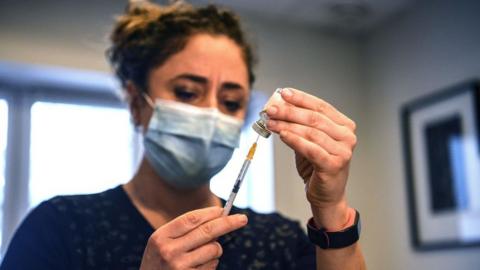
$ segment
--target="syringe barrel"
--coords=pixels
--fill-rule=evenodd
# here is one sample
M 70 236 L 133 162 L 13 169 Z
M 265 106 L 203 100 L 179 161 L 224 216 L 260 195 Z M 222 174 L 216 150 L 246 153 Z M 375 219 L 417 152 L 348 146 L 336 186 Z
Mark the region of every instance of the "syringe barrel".
M 227 216 L 231 210 L 232 206 L 233 206 L 233 202 L 239 190 L 251 162 L 251 160 L 247 159 L 245 159 L 245 160 L 240 171 L 233 188 L 227 201 L 224 207 L 223 216 Z
M 248 168 L 251 162 L 251 160 L 246 159 L 243 164 L 238 176 L 234 187 L 232 191 L 233 192 L 237 193 L 239 189 L 241 184 L 242 183 L 247 171 L 248 171 Z
M 233 201 L 234 201 L 237 194 L 237 193 L 232 192 L 229 197 L 224 207 L 223 212 L 223 216 L 225 216 L 229 215 L 230 212 L 233 205 Z

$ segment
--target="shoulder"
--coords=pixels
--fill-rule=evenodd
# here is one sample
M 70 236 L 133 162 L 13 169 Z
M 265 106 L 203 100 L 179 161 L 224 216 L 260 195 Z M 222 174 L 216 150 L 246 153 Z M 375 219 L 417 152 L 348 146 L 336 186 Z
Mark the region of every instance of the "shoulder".
M 78 195 L 69 195 L 57 196 L 43 203 L 44 205 L 48 205 L 60 213 L 93 214 L 94 210 L 103 209 L 106 207 L 114 207 L 115 201 L 118 194 L 120 192 L 121 186 L 116 187 L 102 192 L 92 194 Z
M 126 199 L 121 186 L 116 187 L 102 192 L 92 194 L 76 195 L 67 195 L 57 196 L 44 202 L 38 207 L 49 207 L 59 219 L 63 220 L 67 227 L 71 227 L 84 228 L 81 230 L 91 230 L 92 226 L 107 222 L 110 224 L 125 215 L 124 210 L 128 205 L 128 200 Z
M 54 234 L 61 235 L 80 235 L 80 231 L 87 232 L 93 232 L 93 228 L 97 226 L 99 222 L 106 220 L 116 215 L 115 211 L 119 211 L 119 201 L 116 197 L 121 186 L 95 194 L 75 195 L 67 195 L 57 196 L 43 202 L 33 209 L 24 220 L 23 225 L 27 227 L 42 227 L 46 230 L 55 231 Z
M 128 206 L 128 200 L 126 199 L 121 186 L 116 187 L 102 192 L 91 194 L 77 195 L 57 196 L 43 203 L 44 207 L 50 207 L 58 219 L 62 221 L 65 228 L 75 241 L 73 242 L 88 242 L 103 236 L 121 224 L 129 224 L 128 222 L 132 220 Z M 129 228 L 135 225 L 128 225 Z

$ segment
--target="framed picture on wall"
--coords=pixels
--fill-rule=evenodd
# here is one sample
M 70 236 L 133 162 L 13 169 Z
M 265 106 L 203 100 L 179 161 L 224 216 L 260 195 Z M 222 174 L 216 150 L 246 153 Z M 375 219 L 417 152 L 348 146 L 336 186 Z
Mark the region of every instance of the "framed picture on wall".
M 419 250 L 427 250 L 474 246 L 480 246 L 480 81 L 474 80 L 439 91 L 432 95 L 415 100 L 403 106 L 401 110 L 409 210 L 410 217 L 411 239 L 414 247 Z

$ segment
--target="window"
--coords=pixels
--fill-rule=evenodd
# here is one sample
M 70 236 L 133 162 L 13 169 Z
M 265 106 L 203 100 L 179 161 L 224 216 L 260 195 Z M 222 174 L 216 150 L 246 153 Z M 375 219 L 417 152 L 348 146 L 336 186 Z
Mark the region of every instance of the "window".
M 139 140 L 130 122 L 130 117 L 125 105 L 112 93 L 115 85 L 110 75 L 48 67 L 40 67 L 0 62 L 0 96 L 7 99 L 0 99 L 0 188 L 1 220 L 0 227 L 1 234 L 0 261 L 15 230 L 28 211 L 42 201 L 57 195 L 90 193 L 99 192 L 125 182 L 131 178 L 138 159 Z M 9 135 L 6 143 L 7 123 Z M 9 113 L 7 122 L 7 104 Z
M 8 109 L 6 101 L 0 98 L 0 224 L 2 224 L 3 216 L 3 212 L 2 214 L 3 207 L 5 179 L 5 159 L 6 151 L 7 137 L 8 115 Z M 0 242 L 1 244 L 2 234 L 0 229 Z M 1 255 L 0 258 L 1 260 Z
M 35 206 L 40 202 L 59 194 L 72 194 L 93 193 L 105 190 L 127 181 L 132 174 L 134 163 L 132 151 L 134 139 L 128 113 L 125 109 L 47 102 L 37 102 L 32 105 L 31 116 L 30 171 L 29 192 L 30 206 Z

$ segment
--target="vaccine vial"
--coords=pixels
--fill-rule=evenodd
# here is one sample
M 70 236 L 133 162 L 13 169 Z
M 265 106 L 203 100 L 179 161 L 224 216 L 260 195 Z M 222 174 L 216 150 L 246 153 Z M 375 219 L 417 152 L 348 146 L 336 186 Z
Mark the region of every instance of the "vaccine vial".
M 271 131 L 267 129 L 266 125 L 268 120 L 268 117 L 266 111 L 267 108 L 272 105 L 284 103 L 285 102 L 282 98 L 281 96 L 281 92 L 283 88 L 277 88 L 264 106 L 262 110 L 259 114 L 259 119 L 252 124 L 252 129 L 256 132 L 261 136 L 265 138 L 267 138 L 271 135 Z

